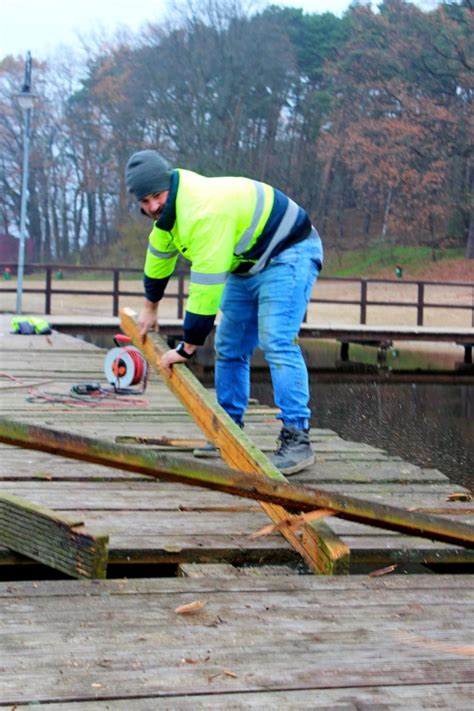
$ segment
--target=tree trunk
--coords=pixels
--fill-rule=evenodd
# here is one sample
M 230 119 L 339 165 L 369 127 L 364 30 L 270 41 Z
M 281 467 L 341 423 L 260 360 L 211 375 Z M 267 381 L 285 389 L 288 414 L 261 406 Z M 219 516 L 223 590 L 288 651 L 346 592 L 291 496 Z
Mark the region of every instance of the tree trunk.
M 367 249 L 369 241 L 371 224 L 372 220 L 372 214 L 370 210 L 366 208 L 364 216 L 363 229 L 364 250 Z
M 465 255 L 466 259 L 474 259 L 474 200 L 470 210 L 469 222 L 468 235 Z
M 49 255 L 45 259 L 44 254 L 44 249 L 43 234 L 38 195 L 36 180 L 34 175 L 30 175 L 29 186 L 29 198 L 27 206 L 28 222 L 28 236 L 33 240 L 34 254 L 34 260 L 43 259 L 47 260 Z
M 387 233 L 388 219 L 390 212 L 391 203 L 392 195 L 392 186 L 390 186 L 387 196 L 385 208 L 384 213 L 382 229 L 381 234 L 381 240 L 384 241 Z

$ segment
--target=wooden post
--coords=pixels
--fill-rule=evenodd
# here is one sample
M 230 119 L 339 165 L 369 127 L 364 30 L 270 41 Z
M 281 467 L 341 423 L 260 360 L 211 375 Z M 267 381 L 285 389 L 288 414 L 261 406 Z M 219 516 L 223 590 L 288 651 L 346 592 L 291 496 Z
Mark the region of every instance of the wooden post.
M 108 559 L 108 535 L 102 534 L 94 536 L 87 532 L 82 521 L 68 519 L 49 509 L 5 492 L 0 492 L 0 544 L 41 563 L 63 572 L 75 578 L 105 578 Z
M 167 385 L 179 399 L 211 442 L 220 449 L 223 460 L 233 469 L 253 474 L 256 477 L 266 477 L 286 482 L 286 479 L 262 452 L 253 443 L 221 407 L 188 369 L 179 365 L 173 367 L 170 373 L 160 365 L 161 356 L 169 349 L 164 340 L 157 336 L 153 342 L 149 336 L 142 342 L 134 312 L 125 308 L 120 311 L 122 330 L 131 338 L 134 345 L 142 350 L 149 364 L 158 371 Z M 286 530 L 283 534 L 293 547 L 297 550 L 314 572 L 320 572 L 317 551 L 321 543 L 322 533 L 310 524 L 306 524 L 304 537 L 300 538 L 291 531 Z M 334 533 L 326 547 L 333 552 L 334 572 L 347 571 L 348 563 L 344 560 L 350 556 L 349 548 Z M 261 502 L 262 508 L 274 522 L 278 523 L 288 518 L 288 512 L 279 506 Z
M 474 347 L 470 344 L 466 344 L 464 347 L 464 364 L 468 365 L 472 365 L 473 361 L 472 354 L 472 347 Z
M 424 316 L 424 282 L 418 282 L 417 287 L 417 326 L 423 326 Z
M 361 298 L 360 305 L 360 324 L 366 324 L 367 318 L 367 279 L 361 279 L 361 295 L 360 300 Z
M 119 290 L 120 270 L 116 268 L 113 271 L 113 316 L 117 318 L 119 311 Z
M 48 266 L 46 269 L 45 278 L 45 314 L 51 314 L 51 303 L 52 281 L 52 268 Z
M 412 511 L 330 491 L 288 484 L 281 475 L 276 479 L 256 476 L 252 473 L 238 472 L 188 459 L 181 458 L 151 449 L 144 451 L 137 448 L 111 443 L 107 441 L 75 435 L 0 417 L 0 442 L 11 445 L 40 451 L 142 474 L 161 480 L 197 486 L 282 506 L 291 511 L 305 512 L 320 509 L 332 510 L 334 516 L 364 524 L 474 549 L 474 526 L 418 511 Z

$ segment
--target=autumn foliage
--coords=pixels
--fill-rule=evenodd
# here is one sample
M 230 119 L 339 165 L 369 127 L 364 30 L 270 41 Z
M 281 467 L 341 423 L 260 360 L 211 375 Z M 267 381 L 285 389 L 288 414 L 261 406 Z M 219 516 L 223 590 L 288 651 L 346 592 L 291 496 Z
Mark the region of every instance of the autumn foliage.
M 377 9 L 355 4 L 340 18 L 330 13 L 308 15 L 297 9 L 273 6 L 252 14 L 235 0 L 209 0 L 198 6 L 181 4 L 165 22 L 152 22 L 141 36 L 123 35 L 89 43 L 82 58 L 61 56 L 33 66 L 33 85 L 41 100 L 34 112 L 27 223 L 35 245 L 35 259 L 142 264 L 141 233 L 147 230 L 125 190 L 123 171 L 129 153 L 143 147 L 157 147 L 176 165 L 215 175 L 231 174 L 248 175 L 282 188 L 307 208 L 328 244 L 342 250 L 351 245 L 385 240 L 401 244 L 463 244 L 468 258 L 474 258 L 473 69 L 473 9 L 470 2 L 447 2 L 427 11 L 404 0 L 386 0 Z M 5 57 L 0 63 L 0 232 L 16 232 L 21 194 L 22 116 L 14 97 L 21 87 L 24 58 Z

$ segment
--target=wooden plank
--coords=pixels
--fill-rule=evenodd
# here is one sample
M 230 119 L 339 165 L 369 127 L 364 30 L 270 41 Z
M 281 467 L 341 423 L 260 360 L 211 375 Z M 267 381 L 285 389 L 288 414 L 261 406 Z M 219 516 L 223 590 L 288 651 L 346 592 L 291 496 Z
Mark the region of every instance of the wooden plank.
M 131 338 L 134 345 L 141 350 L 150 366 L 154 367 L 166 383 L 192 416 L 206 436 L 220 451 L 223 460 L 233 469 L 251 474 L 256 477 L 285 482 L 287 480 L 218 404 L 187 368 L 173 367 L 170 372 L 161 366 L 161 357 L 169 348 L 164 340 L 157 337 L 155 344 L 149 337 L 142 338 L 132 310 L 124 308 L 120 310 L 121 328 Z M 333 533 L 325 542 L 326 565 L 321 570 L 319 549 L 325 533 L 321 528 L 317 533 L 311 524 L 306 524 L 301 538 L 286 527 L 282 530 L 282 534 L 307 563 L 313 572 L 330 574 L 337 568 L 342 571 L 348 568 L 350 552 L 346 545 Z M 280 523 L 288 518 L 288 512 L 281 506 L 265 501 L 259 501 L 262 508 L 275 523 Z M 334 561 L 334 570 L 330 564 Z
M 340 490 L 362 496 L 369 492 L 380 493 L 395 491 L 399 489 L 410 497 L 415 493 L 426 493 L 440 496 L 450 492 L 463 490 L 459 485 L 452 483 L 442 475 L 434 476 L 417 467 L 390 462 L 377 463 L 377 468 L 366 463 L 355 464 L 351 462 L 344 465 L 318 462 L 317 466 L 307 473 L 303 472 L 298 476 L 298 484 L 322 485 L 329 490 Z M 125 473 L 73 461 L 44 453 L 29 455 L 21 448 L 16 448 L 0 444 L 0 480 L 32 480 L 50 477 L 56 481 L 67 480 L 85 481 L 121 479 L 134 480 Z M 161 450 L 169 452 L 169 447 Z M 174 449 L 174 454 L 179 455 L 178 451 Z
M 461 344 L 472 344 L 474 340 L 474 328 L 450 328 L 446 327 L 406 326 L 363 325 L 357 324 L 352 325 L 342 324 L 328 324 L 320 325 L 302 324 L 300 336 L 316 338 L 332 338 L 354 342 L 361 341 L 371 341 L 375 342 L 382 341 L 440 341 Z
M 113 711 L 151 711 L 157 709 L 180 711 L 205 711 L 209 709 L 250 710 L 261 711 L 267 709 L 286 711 L 290 709 L 332 709 L 337 708 L 346 711 L 369 709 L 376 711 L 399 709 L 414 711 L 418 709 L 444 709 L 448 711 L 471 709 L 474 696 L 474 683 L 452 683 L 448 683 L 363 686 L 352 686 L 339 689 L 310 689 L 290 691 L 284 690 L 237 693 L 233 691 L 218 693 L 174 695 L 170 699 L 154 695 L 140 698 L 113 699 Z M 97 698 L 92 701 L 61 702 L 60 711 L 112 711 L 111 700 Z M 58 711 L 58 703 L 41 702 L 41 709 L 48 711 Z M 17 704 L 14 711 L 31 711 L 32 707 L 29 705 Z
M 300 575 L 292 577 L 276 576 L 264 578 L 236 578 L 219 580 L 218 584 L 209 579 L 187 580 L 176 578 L 140 578 L 108 579 L 92 584 L 86 580 L 77 581 L 71 580 L 11 581 L 7 583 L 0 582 L 0 600 L 43 597 L 101 597 L 140 595 L 166 596 L 171 593 L 186 593 L 194 596 L 206 593 L 225 593 L 229 591 L 239 593 L 253 592 L 261 595 L 267 592 L 283 592 L 293 596 L 296 604 L 297 595 L 305 593 L 319 603 L 320 594 L 323 607 L 328 601 L 333 606 L 345 606 L 351 594 L 354 602 L 362 600 L 365 606 L 378 605 L 382 601 L 393 604 L 401 601 L 440 604 L 454 600 L 474 602 L 474 576 L 467 574 L 460 575 L 447 573 L 442 575 L 424 574 L 415 576 L 393 575 L 377 578 L 365 576 L 322 576 Z M 3 604 L 0 610 L 5 609 Z
M 249 514 L 226 512 L 217 513 L 123 512 L 99 512 L 88 513 L 87 521 L 91 531 L 103 529 L 110 531 L 109 564 L 128 564 L 131 571 L 137 563 L 153 565 L 176 565 L 183 562 L 210 563 L 231 563 L 235 565 L 262 564 L 290 564 L 296 567 L 298 560 L 297 555 L 285 540 L 277 534 L 249 540 L 248 533 L 261 527 L 266 522 L 261 512 Z M 396 563 L 400 573 L 415 563 L 436 564 L 474 564 L 474 551 L 413 537 L 388 535 L 374 529 L 372 534 L 358 535 L 353 531 L 337 532 L 351 548 L 351 572 L 361 572 L 360 566 L 364 566 L 364 573 Z M 0 548 L 0 565 L 13 565 L 21 562 L 13 552 Z
M 239 575 L 239 569 L 230 564 L 210 564 L 188 563 L 179 564 L 178 571 L 178 577 L 195 578 L 201 578 L 205 577 L 210 578 L 224 578 L 235 577 Z
M 192 450 L 195 448 L 204 446 L 207 442 L 202 439 L 179 438 L 163 437 L 152 437 L 130 436 L 123 435 L 115 437 L 115 441 L 120 444 L 137 444 L 146 445 L 147 447 L 154 446 L 159 446 L 167 448 L 178 448 L 186 450 Z
M 73 577 L 105 578 L 108 558 L 108 535 L 91 535 L 85 528 L 81 519 L 69 519 L 47 508 L 4 492 L 0 492 L 0 544 L 50 567 L 61 571 Z
M 244 500 L 239 502 L 225 494 L 171 484 L 162 483 L 158 487 L 150 480 L 131 480 L 127 482 L 106 481 L 56 481 L 49 478 L 40 482 L 19 480 L 2 482 L 3 491 L 17 495 L 56 510 L 77 512 L 96 511 L 178 512 L 215 513 L 259 512 L 260 508 L 257 503 Z M 406 500 L 406 493 L 410 494 L 411 510 L 452 517 L 471 524 L 474 516 L 474 503 L 470 501 L 447 502 L 447 493 L 403 491 L 403 487 L 391 488 L 378 492 L 370 491 L 365 493 L 366 498 L 378 501 L 382 496 L 386 503 L 401 507 Z M 359 524 L 334 519 L 330 525 L 335 529 L 337 525 L 343 530 L 370 529 Z M 353 493 L 360 494 L 361 490 L 354 490 Z M 351 493 L 346 487 L 345 493 Z
M 320 489 L 290 485 L 284 481 L 228 470 L 208 464 L 204 466 L 194 460 L 178 459 L 172 455 L 151 451 L 143 452 L 136 448 L 60 432 L 55 430 L 0 418 L 0 442 L 56 454 L 146 474 L 152 477 L 221 491 L 234 495 L 261 501 L 267 501 L 293 511 L 312 511 L 318 509 L 333 510 L 333 515 L 356 522 L 462 546 L 474 549 L 474 527 L 469 525 L 423 513 L 411 511 Z
M 307 542 L 309 546 L 316 539 L 316 544 L 313 549 L 319 572 L 326 575 L 345 575 L 349 574 L 350 564 L 350 557 L 345 553 L 350 548 L 347 544 L 328 524 L 322 521 L 312 523 L 311 530 L 311 538 Z M 301 534 L 303 543 L 306 543 L 307 529 L 309 527 L 304 527 Z

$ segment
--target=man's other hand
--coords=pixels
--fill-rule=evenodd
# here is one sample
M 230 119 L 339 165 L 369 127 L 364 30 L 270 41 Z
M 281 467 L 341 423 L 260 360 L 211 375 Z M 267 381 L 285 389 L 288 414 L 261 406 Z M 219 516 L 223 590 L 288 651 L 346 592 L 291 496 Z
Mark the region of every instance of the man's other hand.
M 138 318 L 138 323 L 140 331 L 140 336 L 144 342 L 146 335 L 149 331 L 159 332 L 159 328 L 157 309 L 157 305 L 152 304 L 150 302 L 145 304 Z
M 165 369 L 171 374 L 171 365 L 179 363 L 186 363 L 188 359 L 180 355 L 177 351 L 173 349 L 166 352 L 161 358 L 160 365 Z

